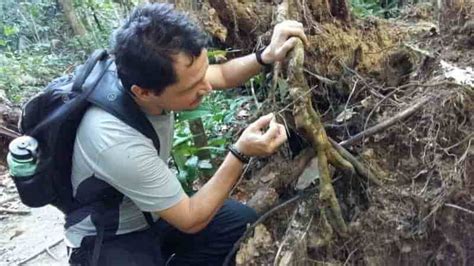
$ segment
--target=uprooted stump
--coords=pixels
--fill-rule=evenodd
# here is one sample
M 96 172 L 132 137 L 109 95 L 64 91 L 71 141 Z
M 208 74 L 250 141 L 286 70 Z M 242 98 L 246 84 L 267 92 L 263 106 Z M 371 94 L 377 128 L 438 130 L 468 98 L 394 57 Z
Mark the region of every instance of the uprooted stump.
M 446 77 L 446 63 L 432 53 L 428 55 L 412 44 L 399 43 L 380 31 L 384 24 L 370 19 L 361 23 L 350 21 L 340 22 L 337 18 L 329 19 L 311 9 L 314 2 L 297 1 L 289 5 L 294 9 L 286 14 L 305 22 L 311 45 L 307 47 L 304 61 L 302 44 L 289 55 L 292 59 L 273 70 L 273 81 L 286 83 L 291 97 L 286 97 L 280 85 L 268 87 L 278 90 L 267 92 L 274 99 L 267 99 L 260 108 L 277 111 L 290 128 L 296 128 L 311 146 L 304 158 L 300 156 L 294 161 L 281 153 L 268 160 L 264 160 L 251 175 L 252 190 L 241 189 L 250 193 L 249 205 L 264 206 L 259 211 L 267 216 L 270 206 L 283 204 L 294 192 L 293 187 L 296 176 L 312 167 L 312 162 L 317 161 L 319 179 L 312 181 L 320 186 L 311 198 L 305 198 L 276 211 L 254 233 L 252 226 L 242 245 L 252 244 L 253 249 L 243 248 L 238 254 L 238 263 L 245 265 L 251 264 L 300 265 L 328 262 L 376 265 L 404 263 L 417 265 L 427 263 L 455 263 L 464 264 L 471 259 L 472 241 L 463 233 L 472 229 L 474 204 L 465 189 L 472 191 L 473 155 L 472 149 L 473 99 L 472 89 Z M 269 249 L 268 242 L 259 249 L 250 234 L 259 239 L 265 230 L 271 233 L 273 244 Z M 343 171 L 336 171 L 335 176 L 326 179 L 321 175 L 330 164 Z M 292 107 L 294 119 L 286 112 L 288 105 Z M 329 184 L 329 192 L 324 192 L 323 183 Z M 249 34 L 259 34 L 266 31 L 260 29 Z M 404 32 L 395 26 L 391 32 Z M 325 161 L 319 167 L 320 153 Z M 338 114 L 348 113 L 338 121 Z M 275 11 L 282 11 L 281 3 Z M 378 185 L 368 187 L 368 182 Z M 298 66 L 306 74 L 299 73 Z M 359 175 L 362 179 L 352 178 Z
M 283 69 L 287 69 L 287 75 L 286 79 L 289 86 L 289 92 L 294 102 L 293 113 L 296 127 L 311 144 L 317 157 L 320 177 L 320 187 L 319 196 L 321 205 L 317 206 L 321 211 L 321 218 L 323 221 L 327 219 L 333 228 L 340 236 L 348 237 L 348 228 L 343 218 L 339 204 L 333 188 L 328 163 L 350 175 L 357 173 L 354 166 L 341 155 L 338 150 L 333 147 L 327 136 L 319 114 L 312 106 L 311 95 L 308 95 L 309 87 L 304 75 L 304 48 L 301 40 L 297 40 L 296 45 L 289 56 L 289 61 Z M 280 5 L 277 20 L 282 20 L 282 17 L 289 14 L 288 10 L 291 1 L 284 0 Z

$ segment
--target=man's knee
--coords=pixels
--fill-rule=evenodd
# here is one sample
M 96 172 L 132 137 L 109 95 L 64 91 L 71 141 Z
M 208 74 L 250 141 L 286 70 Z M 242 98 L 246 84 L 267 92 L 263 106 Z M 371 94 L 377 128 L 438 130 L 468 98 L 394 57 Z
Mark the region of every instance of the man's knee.
M 224 205 L 222 209 L 225 212 L 230 212 L 235 221 L 234 222 L 239 224 L 245 226 L 254 222 L 257 220 L 258 216 L 255 210 L 246 205 L 243 204 L 235 200 L 227 200 Z

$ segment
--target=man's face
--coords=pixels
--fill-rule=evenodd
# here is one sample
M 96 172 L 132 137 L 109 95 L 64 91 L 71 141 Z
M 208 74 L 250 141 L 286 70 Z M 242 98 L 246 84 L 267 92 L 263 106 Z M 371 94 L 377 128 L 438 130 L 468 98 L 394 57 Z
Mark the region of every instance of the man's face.
M 153 109 L 170 110 L 177 111 L 193 109 L 199 106 L 204 96 L 211 92 L 212 88 L 206 77 L 206 73 L 209 66 L 207 55 L 207 50 L 203 49 L 200 55 L 193 60 L 190 56 L 181 53 L 175 56 L 175 61 L 173 64 L 177 77 L 177 82 L 169 86 L 165 87 L 164 91 L 159 95 L 149 94 L 149 108 L 154 113 Z

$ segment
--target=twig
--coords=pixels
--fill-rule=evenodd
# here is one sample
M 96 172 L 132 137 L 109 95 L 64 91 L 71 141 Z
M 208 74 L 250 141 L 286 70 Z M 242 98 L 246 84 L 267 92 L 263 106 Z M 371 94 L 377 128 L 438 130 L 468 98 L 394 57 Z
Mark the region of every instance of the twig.
M 348 256 L 344 264 L 342 265 L 345 266 L 348 264 L 348 263 L 351 257 L 358 249 L 359 248 L 357 248 L 353 250 Z
M 49 249 L 57 245 L 63 241 L 63 238 L 57 240 L 51 244 L 50 244 L 43 249 L 33 254 L 27 258 L 18 263 L 18 265 L 21 265 L 26 263 L 32 260 L 40 255 L 45 252 L 48 252 Z
M 322 82 L 328 85 L 333 85 L 337 83 L 336 81 L 330 79 L 319 75 L 312 72 L 305 68 L 306 69 L 303 69 L 304 72 L 309 74 L 314 77 L 315 77 Z
M 277 112 L 279 114 L 286 110 L 291 106 L 295 104 L 296 102 L 300 100 L 315 89 L 316 87 L 317 89 L 317 85 L 316 85 L 312 87 L 301 95 L 296 99 Z
M 295 209 L 292 216 L 288 226 L 283 240 L 279 246 L 279 247 L 275 256 L 273 266 L 276 266 L 277 264 L 278 259 L 282 250 L 283 250 L 283 246 L 285 245 L 289 238 L 289 237 L 288 233 L 291 228 L 291 225 L 296 216 L 298 212 L 298 208 L 295 208 Z
M 380 98 L 383 98 L 383 94 L 382 96 L 371 84 L 369 84 L 367 80 L 363 77 L 356 71 L 350 68 L 341 61 L 339 59 L 339 63 L 343 66 L 343 68 L 350 72 L 357 77 L 364 83 L 366 87 L 370 88 L 369 92 L 373 95 Z M 358 93 L 360 93 L 359 91 Z
M 472 211 L 468 209 L 461 207 L 460 206 L 448 203 L 443 204 L 448 207 L 449 207 L 463 211 L 468 213 L 472 215 L 474 215 L 474 211 Z
M 355 135 L 351 138 L 347 140 L 338 143 L 342 146 L 348 146 L 364 138 L 372 135 L 391 126 L 400 120 L 404 119 L 412 114 L 422 107 L 425 104 L 433 98 L 430 97 L 425 97 L 417 103 L 397 114 L 390 119 L 384 121 L 366 130 Z
M 9 197 L 0 201 L 0 206 L 7 202 L 8 202 L 18 197 L 17 193 L 16 195 Z
M 428 84 L 422 84 L 418 82 L 405 84 L 401 86 L 394 88 L 394 90 L 389 93 L 382 98 L 379 102 L 377 102 L 368 115 L 365 122 L 364 126 L 364 130 L 367 128 L 368 122 L 372 115 L 375 111 L 381 104 L 383 102 L 387 99 L 389 99 L 392 95 L 401 90 L 412 86 L 425 87 L 429 87 L 443 85 L 459 85 L 457 84 L 452 82 L 446 81 L 441 82 Z
M 0 135 L 3 135 L 11 138 L 15 138 L 21 136 L 21 134 L 15 131 L 5 127 L 6 126 L 0 126 Z
M 288 233 L 291 228 L 292 230 L 292 223 L 295 218 L 296 217 L 293 217 L 289 224 L 289 226 L 286 233 L 284 242 L 280 245 L 277 255 L 275 256 L 274 263 L 273 265 L 276 266 L 278 261 L 277 261 L 280 254 L 283 249 L 285 242 L 287 242 L 288 238 Z M 306 227 L 305 228 L 303 233 L 296 242 L 298 245 L 304 239 L 312 224 L 312 223 L 314 216 L 315 215 L 311 215 L 310 219 Z M 298 208 L 296 208 L 296 213 L 298 213 Z
M 235 242 L 233 247 L 226 257 L 223 264 L 225 266 L 229 265 L 230 261 L 234 254 L 239 248 L 242 241 L 248 237 L 248 236 L 257 225 L 261 223 L 265 220 L 271 215 L 275 212 L 283 208 L 291 203 L 295 202 L 305 197 L 305 196 L 315 194 L 313 193 L 319 189 L 315 188 L 314 188 L 297 195 L 277 205 L 265 213 L 256 220 L 253 224 L 249 226 L 244 234 Z
M 346 119 L 347 109 L 349 103 L 356 88 L 358 81 L 359 80 L 356 80 L 348 98 L 345 104 L 343 112 L 343 122 L 347 133 L 349 137 L 351 136 L 349 131 L 347 127 Z
M 332 139 L 333 138 L 328 137 L 329 140 L 335 149 L 348 161 L 353 165 L 358 174 L 362 177 L 379 186 L 383 186 L 379 178 L 373 174 L 373 172 L 369 169 L 363 166 L 361 162 L 360 162 L 348 151 L 338 143 Z
M 466 141 L 472 137 L 474 137 L 474 132 L 470 134 L 465 137 L 464 139 L 457 143 L 449 147 L 445 148 L 442 148 L 447 151 L 448 151 L 453 148 L 456 147 Z
M 4 208 L 0 208 L 0 213 L 6 213 L 22 215 L 26 215 L 32 213 L 28 210 L 16 210 Z
M 233 194 L 234 191 L 238 186 L 242 180 L 247 171 L 248 171 L 249 167 L 253 161 L 254 159 L 255 158 L 250 158 L 250 160 L 248 164 L 247 164 L 245 168 L 242 172 L 239 178 L 235 184 L 234 185 L 232 189 L 229 194 L 229 196 Z
M 58 258 L 54 255 L 50 249 L 50 247 L 46 247 L 46 251 L 48 255 L 54 259 L 54 260 L 59 261 L 59 258 Z
M 257 106 L 257 111 L 261 110 L 260 109 L 260 103 L 259 103 L 257 98 L 256 95 L 253 82 L 253 79 L 250 79 L 251 90 L 252 96 L 255 102 L 256 108 Z

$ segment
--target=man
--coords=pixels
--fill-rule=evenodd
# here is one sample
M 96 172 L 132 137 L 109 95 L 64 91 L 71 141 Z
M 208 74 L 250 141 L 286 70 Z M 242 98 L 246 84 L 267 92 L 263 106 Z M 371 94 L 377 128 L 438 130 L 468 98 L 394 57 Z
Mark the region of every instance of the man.
M 188 17 L 165 4 L 150 4 L 136 8 L 126 22 L 115 34 L 113 51 L 115 58 L 116 70 L 124 89 L 130 93 L 136 103 L 145 114 L 159 136 L 160 150 L 158 155 L 152 141 L 130 126 L 100 108 L 92 107 L 85 114 L 77 132 L 73 157 L 72 181 L 75 199 L 86 198 L 97 193 L 106 186 L 110 186 L 124 195 L 119 203 L 102 209 L 105 219 L 97 220 L 97 210 L 93 205 L 83 207 L 66 218 L 66 242 L 72 250 L 70 263 L 74 265 L 88 265 L 97 260 L 99 265 L 221 265 L 234 243 L 244 232 L 248 223 L 252 223 L 257 217 L 255 211 L 240 203 L 227 199 L 232 188 L 241 174 L 246 156 L 264 156 L 272 154 L 287 138 L 284 127 L 276 122 L 271 114 L 261 117 L 246 128 L 212 178 L 193 197 L 188 197 L 183 191 L 177 179 L 168 168 L 166 162 L 170 154 L 173 132 L 173 117 L 171 112 L 196 108 L 205 96 L 214 88 L 229 88 L 238 86 L 261 70 L 261 64 L 271 64 L 285 58 L 286 54 L 294 45 L 297 36 L 307 42 L 301 23 L 287 21 L 276 26 L 270 44 L 263 52 L 238 58 L 220 65 L 209 65 L 206 52 L 207 37 Z M 94 242 L 99 222 L 105 227 L 105 238 L 99 246 Z M 152 213 L 152 222 L 148 221 L 142 212 Z

